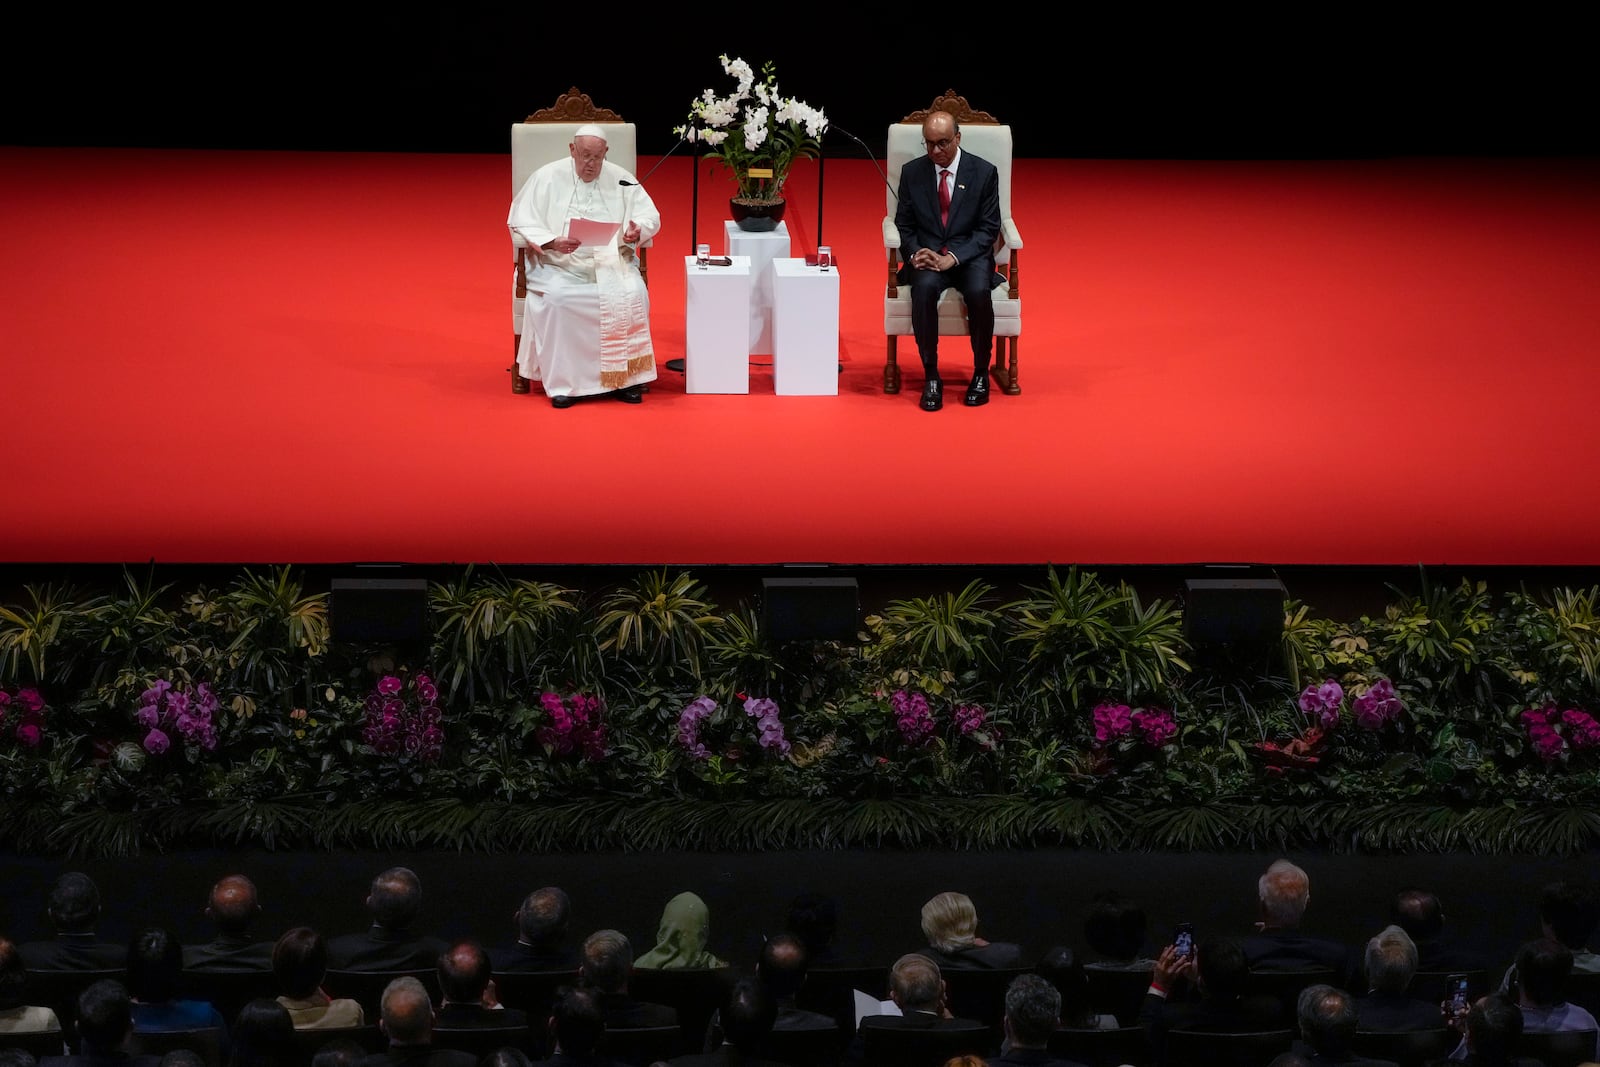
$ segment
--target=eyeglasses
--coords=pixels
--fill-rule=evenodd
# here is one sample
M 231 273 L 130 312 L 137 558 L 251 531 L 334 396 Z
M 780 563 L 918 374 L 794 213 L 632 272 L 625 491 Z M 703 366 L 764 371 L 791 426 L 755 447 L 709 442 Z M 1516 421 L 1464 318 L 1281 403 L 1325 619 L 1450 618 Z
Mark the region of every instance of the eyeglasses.
M 947 138 L 931 142 L 924 140 L 922 143 L 925 149 L 942 151 L 947 150 L 955 145 L 956 141 L 954 138 Z

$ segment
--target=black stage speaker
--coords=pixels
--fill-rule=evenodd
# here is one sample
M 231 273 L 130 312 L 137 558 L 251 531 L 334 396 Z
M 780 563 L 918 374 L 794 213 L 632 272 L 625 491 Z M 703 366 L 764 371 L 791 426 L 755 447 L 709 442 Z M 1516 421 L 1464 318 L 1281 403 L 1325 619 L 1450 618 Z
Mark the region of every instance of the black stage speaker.
M 775 642 L 811 640 L 855 640 L 859 626 L 859 593 L 857 580 L 851 578 L 763 578 L 763 624 L 770 639 Z
M 1192 578 L 1185 581 L 1185 636 L 1198 652 L 1219 651 L 1234 659 L 1268 659 L 1280 653 L 1287 591 L 1277 577 L 1234 577 L 1230 578 Z
M 428 592 L 426 579 L 392 578 L 334 578 L 330 588 L 330 628 L 332 639 L 340 643 L 359 645 L 410 645 L 425 644 L 429 638 Z

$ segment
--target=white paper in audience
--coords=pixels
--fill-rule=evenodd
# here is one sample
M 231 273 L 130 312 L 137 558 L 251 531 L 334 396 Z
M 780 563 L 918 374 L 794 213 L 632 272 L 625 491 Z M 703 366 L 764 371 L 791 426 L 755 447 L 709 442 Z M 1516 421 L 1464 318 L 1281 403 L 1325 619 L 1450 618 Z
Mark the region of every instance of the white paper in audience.
M 853 990 L 855 1023 L 858 1028 L 862 1019 L 867 1016 L 884 1015 L 898 1016 L 903 1014 L 897 1004 L 890 1000 L 881 1000 L 860 990 Z

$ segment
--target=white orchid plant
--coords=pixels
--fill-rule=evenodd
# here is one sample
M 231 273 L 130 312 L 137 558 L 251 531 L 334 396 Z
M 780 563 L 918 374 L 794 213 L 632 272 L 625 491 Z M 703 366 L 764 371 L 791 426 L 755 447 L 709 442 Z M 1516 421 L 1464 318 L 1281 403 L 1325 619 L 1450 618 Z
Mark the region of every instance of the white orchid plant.
M 721 98 L 708 88 L 693 102 L 688 122 L 674 131 L 691 143 L 701 143 L 728 168 L 739 190 L 737 199 L 765 202 L 780 199 L 792 165 L 799 158 L 816 158 L 820 149 L 819 139 L 829 124 L 824 112 L 797 99 L 779 94 L 772 62 L 763 65 L 759 80 L 746 60 L 721 55 L 723 71 L 737 80 L 737 89 Z

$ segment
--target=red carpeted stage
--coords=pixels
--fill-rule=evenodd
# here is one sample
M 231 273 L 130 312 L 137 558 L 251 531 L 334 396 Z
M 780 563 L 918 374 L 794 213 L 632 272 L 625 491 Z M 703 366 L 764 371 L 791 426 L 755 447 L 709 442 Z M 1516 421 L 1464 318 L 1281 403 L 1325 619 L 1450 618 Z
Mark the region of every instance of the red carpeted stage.
M 823 235 L 840 260 L 843 289 L 840 396 L 775 398 L 769 366 L 753 368 L 751 396 L 685 395 L 683 376 L 664 369 L 684 348 L 683 254 L 690 249 L 691 162 L 671 157 L 648 180 L 667 221 L 650 259 L 658 380 L 641 408 L 598 399 L 561 411 L 510 390 L 509 158 L 503 156 L 0 148 L 6 480 L 3 561 L 668 563 L 1143 564 L 1219 561 L 1313 564 L 1590 565 L 1600 563 L 1599 537 L 1600 163 L 1592 160 L 1258 162 L 1019 160 L 1014 212 L 1024 236 L 1021 395 L 928 415 L 916 407 L 921 374 L 909 339 L 902 346 L 906 391 L 882 393 L 882 184 L 868 160 L 829 161 Z M 803 166 L 790 192 L 795 251 L 816 245 L 815 167 Z M 719 244 L 728 185 L 707 163 L 699 207 L 699 235 Z M 965 381 L 965 341 L 944 342 L 945 377 Z

